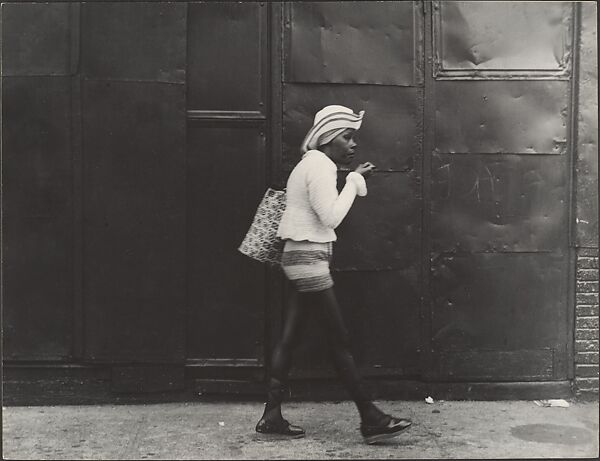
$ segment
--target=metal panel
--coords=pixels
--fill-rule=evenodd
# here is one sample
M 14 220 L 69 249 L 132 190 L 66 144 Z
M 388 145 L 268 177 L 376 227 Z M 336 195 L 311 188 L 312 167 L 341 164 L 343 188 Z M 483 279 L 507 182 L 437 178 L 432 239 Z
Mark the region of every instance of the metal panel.
M 237 249 L 249 227 L 264 190 L 264 175 L 265 137 L 260 128 L 252 126 L 207 125 L 191 120 L 188 124 L 188 218 L 187 222 L 188 244 L 187 256 L 188 278 L 188 337 L 187 358 L 252 358 L 263 354 L 259 348 L 263 335 L 263 315 L 265 303 L 265 267 L 239 253 Z
M 573 10 L 571 2 L 515 2 L 439 1 L 434 3 L 435 75 L 439 78 L 568 78 L 572 51 L 571 28 Z
M 36 360 L 62 360 L 71 357 L 72 285 L 72 260 L 70 224 L 69 220 L 43 217 L 14 217 L 4 216 L 3 233 L 3 355 L 3 359 Z
M 66 3 L 2 3 L 2 76 L 67 75 L 75 71 L 78 54 L 77 50 L 72 50 L 72 32 L 78 30 L 75 23 L 79 21 L 79 5 Z M 78 40 L 74 35 L 73 40 Z
M 188 109 L 235 111 L 245 110 L 259 112 L 265 112 L 265 90 L 263 85 L 266 61 L 262 42 L 266 37 L 266 5 L 254 2 L 238 3 L 203 2 L 189 4 L 188 35 Z
M 3 204 L 4 214 L 8 216 L 21 216 L 56 217 L 70 215 L 71 188 L 70 119 L 71 81 L 69 77 L 29 77 L 25 78 L 4 78 L 2 87 L 3 127 L 3 159 L 4 181 L 3 186 L 5 197 Z
M 562 154 L 566 152 L 567 120 L 569 93 L 568 82 L 546 81 L 526 82 L 522 81 L 500 82 L 451 82 L 436 82 L 435 97 L 436 120 L 435 151 L 442 153 L 481 153 Z
M 506 155 L 499 156 L 479 155 L 434 155 L 432 170 L 432 244 L 434 252 L 453 251 L 479 252 L 483 251 L 520 252 L 555 251 L 565 247 L 565 238 L 568 228 L 568 196 L 567 181 L 568 169 L 566 156 L 528 156 Z
M 111 369 L 111 391 L 114 393 L 144 393 L 172 391 L 181 390 L 185 388 L 185 367 L 178 365 L 156 365 L 115 366 Z
M 337 272 L 333 275 L 336 293 L 350 337 L 350 347 L 356 362 L 364 376 L 388 374 L 407 376 L 418 374 L 419 364 L 420 330 L 414 326 L 419 324 L 419 286 L 420 270 L 411 268 L 403 271 L 391 271 Z M 327 353 L 326 335 L 320 324 L 316 322 L 314 310 L 308 309 L 308 318 L 301 342 L 295 354 L 291 377 L 324 376 L 334 373 L 331 360 Z
M 334 267 L 339 270 L 383 270 L 416 268 L 420 266 L 421 218 L 422 203 L 418 196 L 419 185 L 413 175 L 398 173 L 376 173 L 367 181 L 368 195 L 363 198 L 357 198 L 349 214 L 336 230 L 338 237 L 335 254 Z M 340 183 L 344 185 L 346 173 L 342 173 Z
M 481 254 L 465 255 L 443 255 L 433 258 L 431 278 L 433 309 L 433 346 L 435 350 L 528 350 L 550 348 L 564 352 L 566 345 L 567 280 L 564 275 L 567 268 L 567 258 L 560 254 Z
M 86 333 L 86 355 L 88 359 L 118 361 L 171 361 L 184 360 L 185 251 L 185 90 L 184 85 L 167 85 L 158 83 L 88 82 L 83 87 L 84 203 L 84 294 Z
M 3 197 L 2 203 L 3 221 L 3 309 L 4 357 L 34 360 L 58 360 L 71 355 L 72 279 L 71 218 L 72 211 L 70 129 L 70 77 L 29 77 L 24 78 L 4 78 L 2 88 L 2 165 Z
M 438 370 L 440 375 L 449 380 L 466 381 L 472 380 L 483 381 L 491 380 L 495 382 L 529 380 L 545 380 L 552 379 L 554 375 L 554 351 L 550 348 L 545 349 L 509 351 L 475 350 L 459 351 L 446 351 L 441 353 L 434 367 Z
M 395 368 L 403 374 L 413 374 L 418 370 L 419 364 L 420 331 L 416 327 L 419 323 L 419 310 L 420 296 L 419 291 L 420 267 L 411 266 L 401 271 L 365 272 L 338 272 L 334 274 L 336 289 L 352 339 L 355 349 L 355 356 L 359 366 L 371 366 L 375 368 Z
M 582 24 L 579 63 L 580 61 L 580 73 L 578 101 L 579 105 L 576 170 L 576 194 L 577 246 L 598 248 L 598 123 L 597 28 L 597 4 L 593 2 L 582 2 L 581 7 Z
M 397 2 L 291 2 L 291 30 L 288 34 L 289 61 L 286 81 L 292 82 L 345 83 L 364 83 L 412 86 L 419 80 L 415 76 L 415 58 L 421 54 L 414 49 L 421 44 L 415 44 L 415 23 L 417 14 L 414 2 Z
M 382 171 L 411 171 L 419 167 L 422 150 L 422 119 L 421 90 L 416 88 L 387 87 L 360 85 L 331 85 L 285 84 L 284 88 L 283 147 L 283 169 L 290 171 L 300 159 L 300 145 L 306 133 L 312 125 L 315 113 L 323 107 L 330 104 L 342 104 L 356 111 L 362 110 L 366 111 L 362 126 L 357 135 L 358 145 L 358 162 L 371 161 Z
M 83 74 L 89 79 L 110 79 L 172 82 L 185 83 L 186 35 L 186 17 L 187 7 L 186 3 L 164 2 L 83 2 L 82 22 Z

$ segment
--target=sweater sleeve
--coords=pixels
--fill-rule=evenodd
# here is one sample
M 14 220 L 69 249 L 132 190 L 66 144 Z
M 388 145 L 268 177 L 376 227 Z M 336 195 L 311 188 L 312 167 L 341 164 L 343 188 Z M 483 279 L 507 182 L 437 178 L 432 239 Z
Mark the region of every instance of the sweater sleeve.
M 317 171 L 313 170 L 308 176 L 308 192 L 310 204 L 323 224 L 327 227 L 334 229 L 341 223 L 349 211 L 355 199 L 356 195 L 363 196 L 367 195 L 366 184 L 363 176 L 358 173 L 354 172 L 349 173 L 346 178 L 346 183 L 339 196 L 336 187 L 336 171 L 321 170 Z

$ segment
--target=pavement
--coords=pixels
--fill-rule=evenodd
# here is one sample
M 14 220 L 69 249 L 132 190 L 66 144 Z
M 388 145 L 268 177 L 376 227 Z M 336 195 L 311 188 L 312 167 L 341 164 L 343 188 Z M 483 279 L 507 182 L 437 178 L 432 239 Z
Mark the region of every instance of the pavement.
M 302 440 L 262 441 L 253 429 L 263 410 L 263 404 L 258 402 L 227 402 L 195 401 L 186 403 L 119 405 L 3 407 L 3 459 L 299 459 L 399 459 L 572 458 L 580 457 L 597 458 L 599 454 L 599 402 L 571 402 L 568 408 L 538 406 L 532 401 L 435 401 L 431 404 L 421 401 L 382 401 L 376 402 L 384 411 L 413 419 L 413 426 L 400 436 L 377 445 L 365 445 L 358 430 L 358 414 L 352 402 L 287 402 L 283 408 L 284 417 L 305 428 L 307 435 Z

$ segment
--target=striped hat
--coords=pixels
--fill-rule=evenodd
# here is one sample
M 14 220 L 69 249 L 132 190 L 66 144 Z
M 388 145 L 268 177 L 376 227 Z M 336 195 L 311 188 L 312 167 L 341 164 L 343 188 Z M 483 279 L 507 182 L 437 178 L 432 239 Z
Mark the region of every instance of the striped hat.
M 302 143 L 301 148 L 302 153 L 315 149 L 322 145 L 326 144 L 344 131 L 349 128 L 357 130 L 361 127 L 364 111 L 355 114 L 351 109 L 340 105 L 328 105 L 315 114 L 313 126 L 308 132 Z

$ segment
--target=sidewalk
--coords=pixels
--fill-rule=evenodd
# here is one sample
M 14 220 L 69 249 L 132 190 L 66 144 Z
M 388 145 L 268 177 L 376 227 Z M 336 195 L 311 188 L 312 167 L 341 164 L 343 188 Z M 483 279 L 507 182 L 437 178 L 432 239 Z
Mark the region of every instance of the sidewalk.
M 199 402 L 141 405 L 66 406 L 44 407 L 3 407 L 3 459 L 316 459 L 349 458 L 395 459 L 434 458 L 448 459 L 471 458 L 598 457 L 598 402 L 572 403 L 569 408 L 539 407 L 531 401 L 500 401 L 490 402 L 442 401 L 429 404 L 418 402 L 385 401 L 378 402 L 383 410 L 413 419 L 413 427 L 406 433 L 379 445 L 368 446 L 363 443 L 359 433 L 357 413 L 352 403 L 290 402 L 284 406 L 284 417 L 304 427 L 308 433 L 305 439 L 266 442 L 258 439 L 254 427 L 264 406 L 255 402 Z

